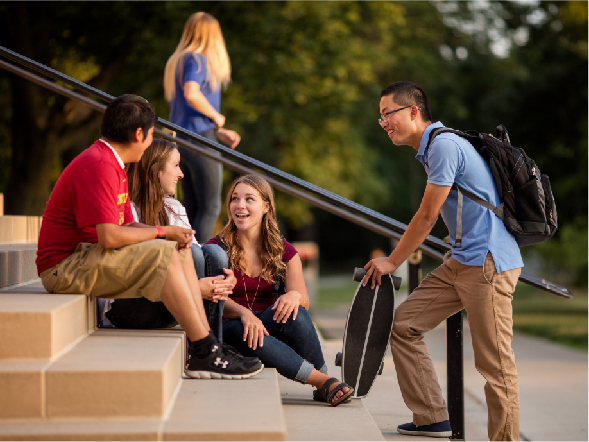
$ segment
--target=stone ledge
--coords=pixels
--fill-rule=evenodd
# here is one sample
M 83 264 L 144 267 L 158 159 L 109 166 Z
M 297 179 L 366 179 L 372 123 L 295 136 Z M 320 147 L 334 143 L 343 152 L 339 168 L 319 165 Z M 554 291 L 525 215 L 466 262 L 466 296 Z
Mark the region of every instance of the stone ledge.
M 50 359 L 57 355 L 69 345 L 88 333 L 88 319 L 89 299 L 83 295 L 69 295 L 47 294 L 42 287 L 22 286 L 0 293 L 0 360 L 16 358 Z
M 114 333 L 104 330 L 90 335 L 78 344 L 70 351 L 55 361 L 46 371 L 47 418 L 77 417 L 163 417 L 176 389 L 182 369 L 184 351 L 182 333 L 174 332 L 143 332 L 118 330 Z
M 42 217 L 38 216 L 29 216 L 5 215 L 0 217 L 0 244 L 21 243 L 37 243 L 40 229 L 42 221 Z
M 163 422 L 159 419 L 103 419 L 88 419 L 84 420 L 76 419 L 30 420 L 22 420 L 0 421 L 0 440 L 14 441 L 19 440 L 66 441 L 89 440 L 122 441 L 155 441 L 162 440 L 161 429 Z
M 245 380 L 204 380 L 184 379 L 163 431 L 164 440 L 286 440 L 286 428 L 281 401 L 276 369 L 263 369 L 259 375 Z
M 78 418 L 22 419 L 0 420 L 0 440 L 286 440 L 286 431 L 277 382 L 277 374 L 275 369 L 265 369 L 262 373 L 253 378 L 245 380 L 205 380 L 183 379 L 179 391 L 167 417 L 159 418 Z
M 36 263 L 35 262 L 36 258 L 37 244 L 0 244 L 0 288 L 25 283 L 38 278 Z

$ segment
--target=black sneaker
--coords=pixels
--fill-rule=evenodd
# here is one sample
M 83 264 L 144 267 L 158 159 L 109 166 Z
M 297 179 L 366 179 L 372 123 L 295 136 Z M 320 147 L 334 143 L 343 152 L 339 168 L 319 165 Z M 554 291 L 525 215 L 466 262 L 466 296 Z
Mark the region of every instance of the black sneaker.
M 264 367 L 262 363 L 256 358 L 250 361 L 246 361 L 236 356 L 225 349 L 223 345 L 216 344 L 211 347 L 211 353 L 206 358 L 199 358 L 189 349 L 188 358 L 185 370 L 186 375 L 192 378 L 199 379 L 245 379 L 256 375 L 262 371 Z
M 399 425 L 397 429 L 400 434 L 418 436 L 438 437 L 443 438 L 447 438 L 452 436 L 452 431 L 449 420 L 446 420 L 441 422 L 427 425 L 419 426 L 414 425 L 412 422 L 400 425 Z
M 222 346 L 226 352 L 244 361 L 249 362 L 256 362 L 260 359 L 256 357 L 246 356 L 241 353 L 235 349 L 235 348 L 228 344 L 222 342 Z

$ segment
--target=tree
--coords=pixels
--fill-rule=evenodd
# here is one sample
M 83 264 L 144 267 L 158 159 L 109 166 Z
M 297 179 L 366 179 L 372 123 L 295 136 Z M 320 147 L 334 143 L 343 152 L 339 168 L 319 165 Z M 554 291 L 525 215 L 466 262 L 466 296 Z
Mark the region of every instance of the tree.
M 234 2 L 39 2 L 33 8 L 26 2 L 0 2 L 0 39 L 5 46 L 113 95 L 135 93 L 146 97 L 164 119 L 169 109 L 163 97 L 162 79 L 165 62 L 177 45 L 187 16 L 200 9 L 211 13 L 220 21 L 233 67 L 232 82 L 222 98 L 222 110 L 229 126 L 242 134 L 239 151 L 408 224 L 417 209 L 425 186 L 425 173 L 410 148 L 393 146 L 377 123 L 379 91 L 396 80 L 412 80 L 427 92 L 434 117 L 450 127 L 491 132 L 499 122 L 507 125 L 514 145 L 523 147 L 553 181 L 561 228 L 555 239 L 531 249 L 575 268 L 578 275 L 585 274 L 587 233 L 587 2 Z M 6 213 L 40 215 L 58 174 L 71 159 L 97 137 L 100 115 L 17 77 L 0 71 L 0 191 L 5 191 Z M 354 229 L 330 215 L 319 215 L 315 228 L 322 243 L 322 256 L 351 254 L 341 236 Z M 296 230 L 310 223 L 316 213 L 299 200 L 279 193 L 277 197 L 282 224 Z M 363 255 L 375 243 L 386 249 L 386 241 L 358 230 L 352 234 L 365 249 L 352 252 Z M 440 221 L 432 233 L 443 238 L 448 232 Z
M 7 47 L 38 62 L 52 67 L 113 95 L 129 92 L 141 93 L 147 96 L 154 92 L 154 81 L 160 85 L 163 66 L 158 66 L 158 75 L 145 76 L 140 70 L 144 66 L 154 69 L 149 63 L 150 56 L 160 43 L 156 36 L 163 35 L 177 23 L 173 13 L 188 9 L 187 5 L 178 4 L 171 8 L 165 3 L 130 4 L 123 2 L 108 3 L 44 2 L 35 3 L 33 8 L 28 2 L 7 2 L 0 5 L 0 37 Z M 3 157 L 11 157 L 10 168 L 3 167 L 6 213 L 34 215 L 42 214 L 53 185 L 62 168 L 79 152 L 90 145 L 97 136 L 101 115 L 76 102 L 66 99 L 15 75 L 4 75 L 1 88 L 10 91 L 10 111 L 3 116 L 10 118 L 10 123 L 2 122 L 2 139 L 11 144 L 10 155 L 2 148 Z

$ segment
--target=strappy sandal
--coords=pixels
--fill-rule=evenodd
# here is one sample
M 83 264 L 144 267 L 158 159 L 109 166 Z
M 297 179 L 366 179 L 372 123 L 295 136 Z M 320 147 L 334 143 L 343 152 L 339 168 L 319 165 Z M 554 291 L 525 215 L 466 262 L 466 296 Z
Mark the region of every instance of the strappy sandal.
M 321 389 L 315 389 L 313 392 L 313 400 L 321 402 L 327 402 L 327 399 L 325 395 Z M 348 396 L 348 398 L 341 402 L 343 404 L 351 402 L 352 398 Z
M 347 384 L 343 382 L 341 382 L 336 378 L 332 377 L 327 380 L 321 388 L 314 391 L 313 396 L 314 400 L 326 402 L 332 406 L 336 406 L 342 403 L 350 402 L 354 389 Z M 332 401 L 336 393 L 346 387 L 349 388 L 348 392 L 343 394 L 338 400 Z M 330 391 L 329 387 L 336 382 L 340 382 L 338 386 L 334 388 Z

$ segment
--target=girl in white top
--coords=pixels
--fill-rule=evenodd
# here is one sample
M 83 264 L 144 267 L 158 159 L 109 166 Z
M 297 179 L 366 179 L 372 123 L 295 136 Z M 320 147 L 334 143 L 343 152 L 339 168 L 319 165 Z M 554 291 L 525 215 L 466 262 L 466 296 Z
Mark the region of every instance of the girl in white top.
M 180 155 L 174 143 L 161 139 L 154 139 L 150 147 L 146 149 L 140 161 L 128 165 L 129 193 L 132 203 L 133 214 L 136 221 L 155 226 L 172 225 L 190 227 L 184 206 L 174 197 L 178 180 L 184 177 L 179 165 Z M 205 246 L 204 251 L 193 236 L 192 243 L 192 253 L 202 295 L 209 314 L 209 321 L 213 331 L 220 340 L 222 308 L 226 299 L 232 292 L 236 280 L 226 261 L 226 256 L 220 247 Z M 105 315 L 114 326 L 124 328 L 163 328 L 175 325 L 175 321 L 161 303 L 139 303 L 135 300 L 124 300 L 124 302 L 112 301 L 104 307 Z M 217 276 L 205 277 L 206 267 L 215 269 Z

